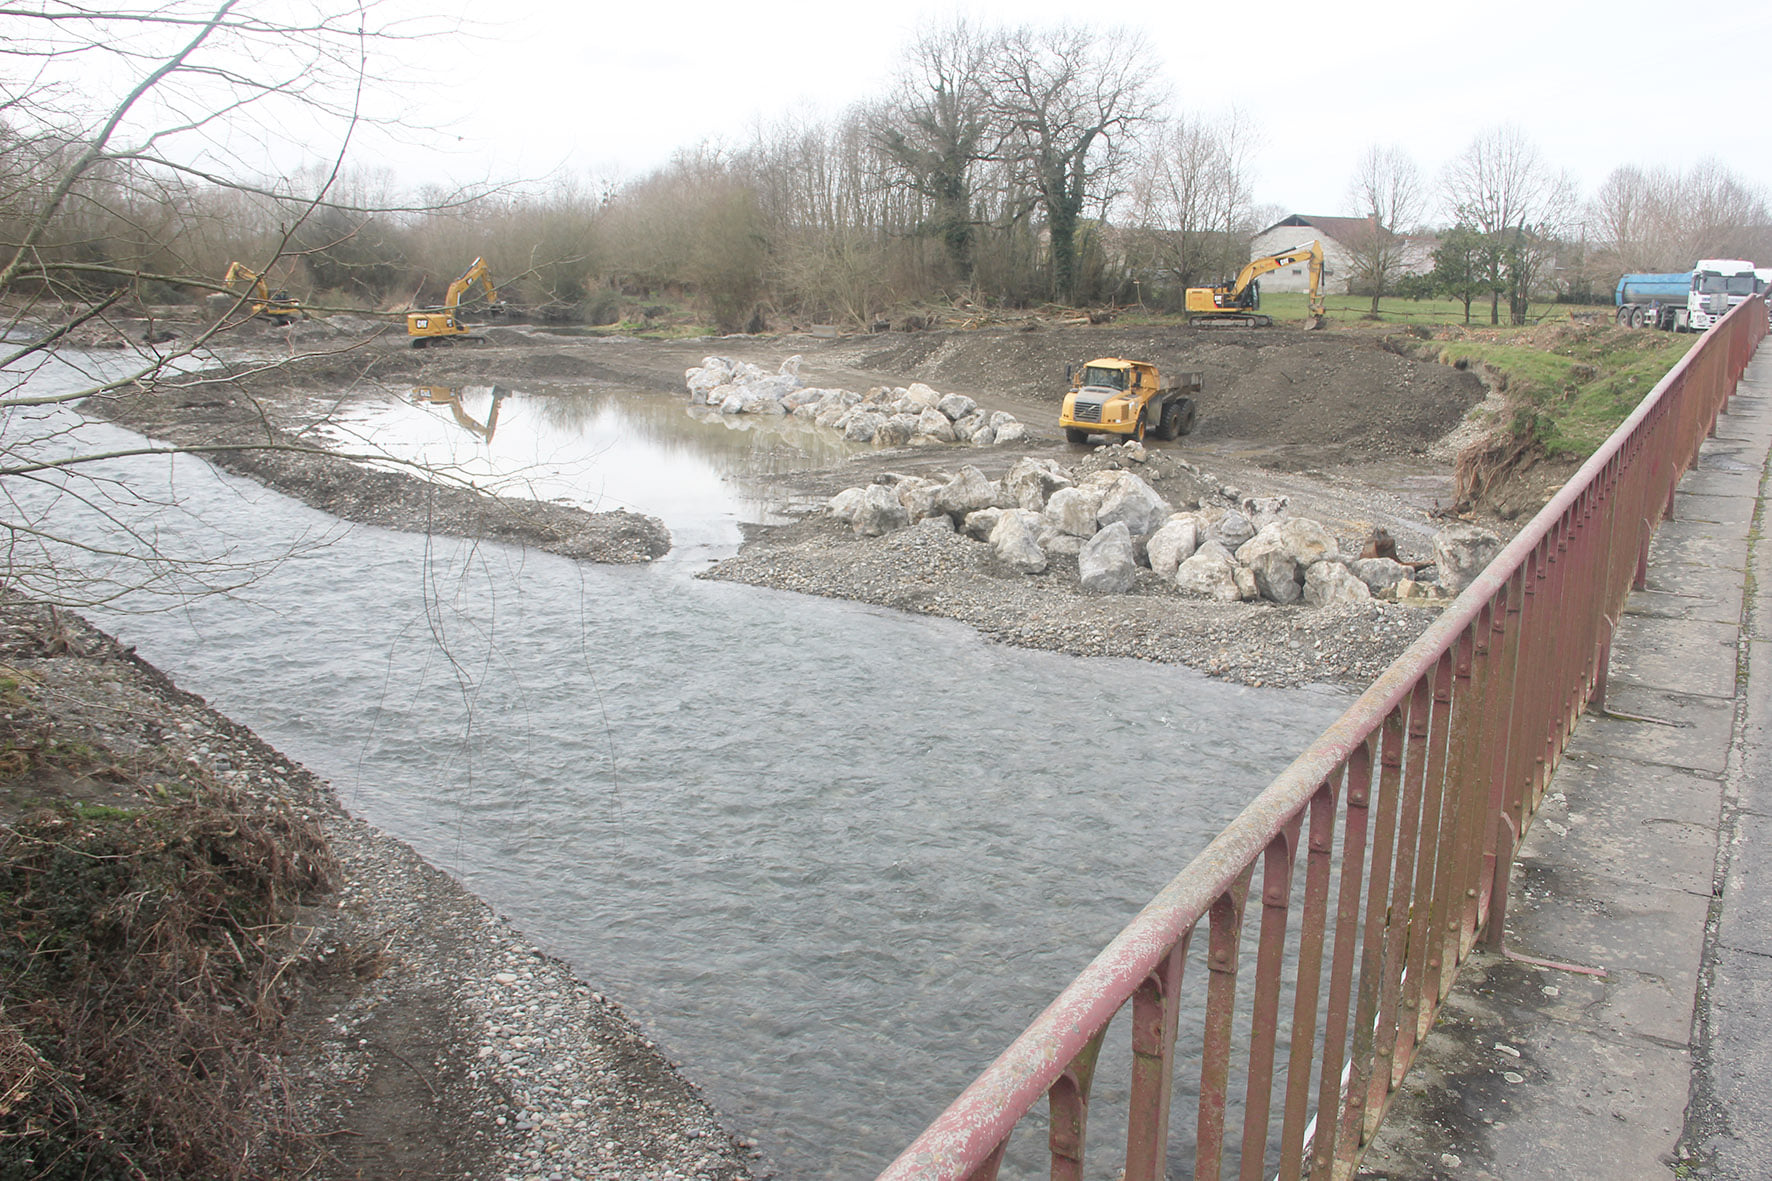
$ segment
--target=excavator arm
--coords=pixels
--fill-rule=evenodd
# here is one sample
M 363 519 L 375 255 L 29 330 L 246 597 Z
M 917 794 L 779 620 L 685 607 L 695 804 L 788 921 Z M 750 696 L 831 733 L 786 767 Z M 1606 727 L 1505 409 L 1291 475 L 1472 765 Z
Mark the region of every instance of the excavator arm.
M 1314 241 L 1254 259 L 1244 266 L 1235 279 L 1215 288 L 1189 288 L 1186 294 L 1186 306 L 1189 313 L 1220 320 L 1237 320 L 1245 323 L 1266 324 L 1271 322 L 1268 317 L 1251 314 L 1259 305 L 1257 280 L 1263 275 L 1308 261 L 1309 273 L 1308 304 L 1313 327 L 1319 326 L 1325 313 L 1323 294 L 1324 257 L 1320 242 Z
M 223 285 L 232 288 L 237 281 L 246 280 L 253 315 L 268 317 L 278 324 L 288 324 L 299 318 L 306 319 L 308 314 L 298 301 L 281 291 L 274 295 L 269 291 L 264 276 L 237 261 L 232 261 L 223 279 Z
M 1324 258 L 1320 243 L 1314 241 L 1252 260 L 1238 275 L 1232 287 L 1232 302 L 1238 302 L 1249 285 L 1261 276 L 1309 260 L 1309 304 L 1313 314 L 1322 315 L 1324 311 L 1321 293 Z
M 447 290 L 444 305 L 445 309 L 455 309 L 464 295 L 478 282 L 482 287 L 489 306 L 495 306 L 499 303 L 497 291 L 490 278 L 489 269 L 483 258 L 477 257 L 463 273 L 450 284 Z

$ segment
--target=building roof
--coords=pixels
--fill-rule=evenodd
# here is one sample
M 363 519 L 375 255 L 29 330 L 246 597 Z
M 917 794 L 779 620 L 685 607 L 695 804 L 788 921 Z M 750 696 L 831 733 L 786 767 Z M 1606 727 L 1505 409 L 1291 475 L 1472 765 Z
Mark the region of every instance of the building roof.
M 1317 231 L 1321 236 L 1345 243 L 1370 230 L 1372 223 L 1368 218 L 1293 214 L 1259 232 L 1264 234 L 1274 229 L 1289 227 L 1311 228 Z

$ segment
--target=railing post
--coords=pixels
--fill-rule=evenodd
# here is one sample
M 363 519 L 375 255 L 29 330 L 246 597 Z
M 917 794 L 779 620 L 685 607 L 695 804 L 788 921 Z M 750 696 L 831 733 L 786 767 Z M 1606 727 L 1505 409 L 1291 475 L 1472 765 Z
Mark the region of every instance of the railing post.
M 1173 1089 L 1175 1044 L 1180 1006 L 1179 996 L 1192 932 L 1191 928 L 1165 956 L 1157 970 L 1146 977 L 1133 998 L 1132 1042 L 1133 1060 L 1125 1181 L 1160 1181 L 1165 1172 L 1169 1118 Z

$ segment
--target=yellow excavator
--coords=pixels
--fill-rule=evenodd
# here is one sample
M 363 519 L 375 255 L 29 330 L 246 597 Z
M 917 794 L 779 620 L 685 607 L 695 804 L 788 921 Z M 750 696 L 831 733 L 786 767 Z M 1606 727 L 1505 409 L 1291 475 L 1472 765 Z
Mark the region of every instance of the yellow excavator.
M 1258 327 L 1272 326 L 1272 318 L 1260 313 L 1260 276 L 1307 261 L 1309 268 L 1308 304 L 1310 315 L 1305 328 L 1321 328 L 1326 311 L 1322 293 L 1324 257 L 1320 242 L 1314 240 L 1306 244 L 1254 259 L 1243 268 L 1236 278 L 1216 287 L 1187 288 L 1184 305 L 1190 321 L 1208 324 L 1240 324 Z
M 282 290 L 273 293 L 269 291 L 263 275 L 234 260 L 230 265 L 222 282 L 231 289 L 237 281 L 245 280 L 248 285 L 252 314 L 266 318 L 280 326 L 287 325 L 299 319 L 308 319 L 308 314 L 299 302 Z
M 435 342 L 451 343 L 460 340 L 483 340 L 459 320 L 458 310 L 461 299 L 478 282 L 482 287 L 489 314 L 498 314 L 504 306 L 490 277 L 485 259 L 477 257 L 469 267 L 448 286 L 443 307 L 411 311 L 407 314 L 408 332 L 413 348 L 425 347 Z

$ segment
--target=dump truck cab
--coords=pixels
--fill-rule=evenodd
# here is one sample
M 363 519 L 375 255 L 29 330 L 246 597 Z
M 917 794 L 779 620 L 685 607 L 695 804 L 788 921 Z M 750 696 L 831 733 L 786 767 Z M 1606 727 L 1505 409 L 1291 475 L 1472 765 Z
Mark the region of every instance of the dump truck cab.
M 1142 440 L 1149 431 L 1164 439 L 1172 439 L 1192 432 L 1198 414 L 1195 398 L 1203 385 L 1201 373 L 1187 373 L 1165 385 L 1155 364 L 1107 356 L 1067 369 L 1068 386 L 1059 420 L 1068 441 L 1083 444 L 1090 434 L 1104 434 Z

